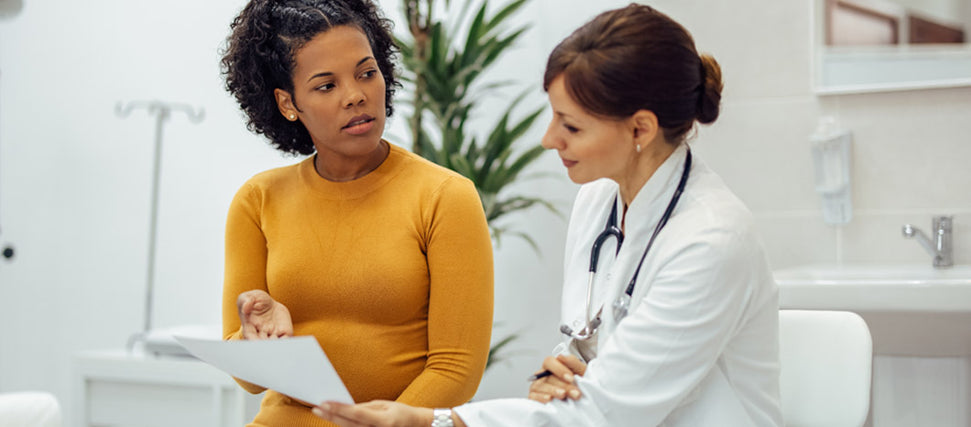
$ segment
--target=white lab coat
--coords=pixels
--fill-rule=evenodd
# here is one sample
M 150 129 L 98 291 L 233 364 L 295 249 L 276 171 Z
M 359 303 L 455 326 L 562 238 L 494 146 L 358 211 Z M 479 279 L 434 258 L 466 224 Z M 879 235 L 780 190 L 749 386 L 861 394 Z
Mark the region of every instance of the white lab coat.
M 546 405 L 524 399 L 504 399 L 469 403 L 454 409 L 469 426 L 695 426 L 783 426 L 779 401 L 778 320 L 777 287 L 770 272 L 749 211 L 725 185 L 722 180 L 694 155 L 689 180 L 673 215 L 655 241 L 641 269 L 630 305 L 630 314 L 618 324 L 609 306 L 624 290 L 679 181 L 686 156 L 686 146 L 680 146 L 642 188 L 628 208 L 624 243 L 615 258 L 612 238 L 603 248 L 595 284 L 593 312 L 603 304 L 603 321 L 596 344 L 597 357 L 589 363 L 585 376 L 576 379 L 584 397 L 576 401 L 554 401 Z M 562 321 L 578 329 L 583 326 L 590 251 L 593 241 L 604 228 L 618 185 L 612 181 L 600 180 L 581 187 L 570 220 L 566 244 Z

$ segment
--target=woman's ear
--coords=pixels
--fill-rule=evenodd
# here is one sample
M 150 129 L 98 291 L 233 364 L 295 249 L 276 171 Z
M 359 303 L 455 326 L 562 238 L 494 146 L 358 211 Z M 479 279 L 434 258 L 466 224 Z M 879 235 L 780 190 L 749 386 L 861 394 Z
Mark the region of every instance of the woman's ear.
M 294 104 L 292 94 L 282 89 L 276 88 L 274 92 L 279 111 L 285 118 L 291 121 L 295 121 L 297 118 L 297 112 L 299 111 Z
M 635 144 L 643 146 L 654 140 L 661 131 L 658 122 L 657 116 L 651 110 L 639 110 L 631 116 L 631 123 L 633 130 Z

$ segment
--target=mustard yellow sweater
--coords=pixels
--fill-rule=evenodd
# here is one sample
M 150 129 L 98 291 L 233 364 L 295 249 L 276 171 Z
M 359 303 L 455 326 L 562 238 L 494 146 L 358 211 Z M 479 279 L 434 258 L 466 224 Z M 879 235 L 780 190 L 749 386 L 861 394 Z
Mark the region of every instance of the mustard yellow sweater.
M 356 402 L 384 399 L 425 407 L 452 407 L 468 401 L 477 389 L 488 356 L 493 308 L 493 271 L 491 242 L 482 207 L 473 184 L 460 175 L 429 162 L 393 144 L 387 158 L 376 170 L 357 180 L 340 183 L 325 180 L 316 174 L 312 157 L 297 164 L 260 173 L 244 184 L 232 201 L 227 220 L 223 309 L 223 328 L 226 339 L 240 339 L 240 325 L 235 302 L 239 293 L 262 288 L 291 311 L 295 335 L 315 336 Z M 329 424 L 313 416 L 309 408 L 269 389 L 251 426 L 323 426 Z M 239 381 L 246 390 L 257 394 L 265 389 Z

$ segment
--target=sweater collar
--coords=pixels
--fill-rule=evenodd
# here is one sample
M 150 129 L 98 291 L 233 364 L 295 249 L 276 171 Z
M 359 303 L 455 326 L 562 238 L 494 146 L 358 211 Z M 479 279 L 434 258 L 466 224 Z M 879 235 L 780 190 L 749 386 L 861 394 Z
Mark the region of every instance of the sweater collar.
M 366 175 L 351 181 L 339 182 L 330 181 L 317 175 L 314 165 L 315 154 L 299 163 L 299 171 L 302 182 L 310 188 L 314 193 L 331 200 L 349 200 L 363 197 L 386 184 L 400 171 L 400 166 L 406 157 L 404 149 L 388 142 L 390 148 L 387 156 L 377 168 Z

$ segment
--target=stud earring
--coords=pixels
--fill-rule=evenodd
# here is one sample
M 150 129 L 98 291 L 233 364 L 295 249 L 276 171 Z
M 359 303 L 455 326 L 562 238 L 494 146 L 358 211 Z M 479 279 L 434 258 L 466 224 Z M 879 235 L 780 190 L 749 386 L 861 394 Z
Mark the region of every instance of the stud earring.
M 640 144 L 636 144 L 635 147 L 636 152 L 639 153 L 640 153 L 642 149 Z
M 289 113 L 288 119 L 291 121 L 295 121 L 296 120 L 296 116 L 293 112 Z

